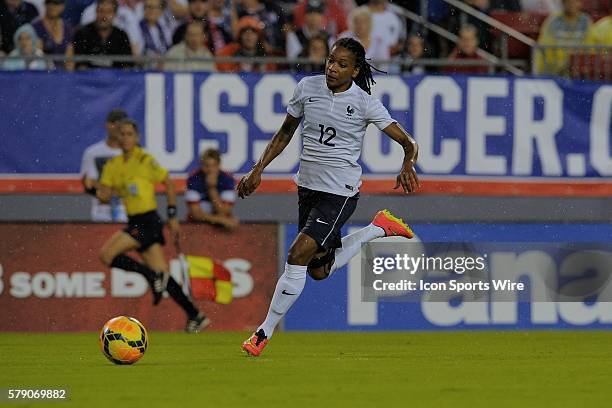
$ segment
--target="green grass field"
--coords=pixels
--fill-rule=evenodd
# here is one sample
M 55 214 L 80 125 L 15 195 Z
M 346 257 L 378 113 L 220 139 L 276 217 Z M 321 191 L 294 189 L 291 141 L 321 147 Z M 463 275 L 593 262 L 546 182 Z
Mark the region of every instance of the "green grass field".
M 260 358 L 248 358 L 239 351 L 239 345 L 247 333 L 202 333 L 198 335 L 150 332 L 150 346 L 142 360 L 133 366 L 114 366 L 99 352 L 96 333 L 62 334 L 26 334 L 0 333 L 0 388 L 68 388 L 70 401 L 55 406 L 102 407 L 193 407 L 342 407 L 526 407 L 609 407 L 612 400 L 612 332 L 597 332 L 540 331 L 532 332 L 375 333 L 278 333 Z M 39 407 L 50 403 L 2 403 L 3 405 Z

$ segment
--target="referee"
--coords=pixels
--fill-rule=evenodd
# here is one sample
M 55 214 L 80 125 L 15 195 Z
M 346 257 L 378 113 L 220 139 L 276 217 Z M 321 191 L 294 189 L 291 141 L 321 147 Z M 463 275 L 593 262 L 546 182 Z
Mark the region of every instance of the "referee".
M 161 301 L 165 289 L 187 314 L 186 332 L 195 333 L 209 324 L 210 320 L 201 313 L 193 303 L 183 292 L 181 287 L 170 275 L 168 266 L 162 248 L 165 243 L 163 232 L 163 223 L 156 211 L 155 184 L 164 183 L 168 204 L 167 210 L 169 231 L 175 240 L 179 237 L 179 224 L 176 217 L 176 198 L 175 189 L 166 169 L 160 166 L 154 158 L 139 146 L 139 135 L 137 125 L 132 119 L 125 119 L 120 124 L 120 146 L 122 154 L 109 160 L 104 166 L 100 180 L 96 187 L 87 190 L 102 202 L 109 202 L 113 194 L 121 197 L 125 205 L 128 216 L 128 226 L 121 231 L 116 232 L 103 246 L 99 255 L 100 259 L 105 265 L 139 273 L 145 277 L 153 289 L 154 306 Z M 144 263 L 138 262 L 124 253 L 136 249 L 141 255 Z

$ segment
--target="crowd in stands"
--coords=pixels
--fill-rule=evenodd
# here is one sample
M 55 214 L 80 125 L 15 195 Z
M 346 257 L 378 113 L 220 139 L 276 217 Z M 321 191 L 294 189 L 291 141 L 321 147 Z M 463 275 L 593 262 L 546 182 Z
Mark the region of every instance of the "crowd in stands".
M 201 0 L 0 0 L 0 56 L 15 57 L 3 60 L 1 67 L 7 70 L 84 69 L 95 67 L 137 67 L 156 70 L 253 72 L 291 69 L 298 72 L 317 72 L 322 70 L 330 47 L 337 38 L 350 37 L 362 42 L 374 67 L 389 72 L 405 72 L 417 74 L 431 72 L 460 73 L 490 73 L 480 50 L 500 55 L 499 39 L 489 25 L 441 0 L 428 0 L 428 19 L 458 35 L 456 45 L 396 13 L 385 0 Z M 464 0 L 470 7 L 493 17 L 500 13 L 529 13 L 542 17 L 541 26 L 535 28 L 538 43 L 548 46 L 587 45 L 612 46 L 612 26 L 609 0 Z M 569 50 L 548 48 L 536 55 L 538 72 L 561 75 L 567 68 Z M 45 55 L 62 56 L 94 56 L 157 57 L 141 63 L 130 58 L 112 61 L 107 58 L 71 61 L 61 58 L 54 62 L 40 58 Z M 267 56 L 298 58 L 300 63 L 282 64 L 263 63 L 247 58 Z M 445 67 L 422 63 L 431 58 L 462 60 L 461 64 Z M 417 13 L 421 12 L 420 1 L 395 0 L 395 4 Z M 210 60 L 214 57 L 247 57 L 236 60 Z M 479 61 L 471 66 L 466 61 Z M 393 59 L 398 63 L 382 63 Z M 588 2 L 588 11 L 582 8 Z

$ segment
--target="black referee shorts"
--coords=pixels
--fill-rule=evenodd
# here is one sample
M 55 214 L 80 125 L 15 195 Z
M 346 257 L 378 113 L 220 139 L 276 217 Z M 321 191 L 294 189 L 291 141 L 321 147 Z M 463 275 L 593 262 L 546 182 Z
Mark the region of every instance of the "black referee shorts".
M 140 247 L 136 250 L 139 252 L 145 251 L 154 244 L 157 243 L 164 246 L 165 242 L 163 231 L 164 224 L 156 211 L 151 211 L 149 212 L 128 217 L 128 224 L 123 231 L 129 234 L 133 238 L 140 243 Z
M 347 197 L 309 189 L 304 187 L 298 186 L 299 208 L 299 230 L 315 240 L 321 248 L 328 250 L 342 247 L 341 240 L 341 229 L 353 213 L 356 208 L 357 202 L 359 198 L 359 193 L 351 197 Z

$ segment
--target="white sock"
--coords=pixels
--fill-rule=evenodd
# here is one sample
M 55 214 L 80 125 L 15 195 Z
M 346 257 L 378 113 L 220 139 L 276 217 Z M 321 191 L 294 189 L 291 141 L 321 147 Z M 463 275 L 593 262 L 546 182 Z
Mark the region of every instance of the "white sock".
M 304 287 L 306 278 L 307 266 L 293 265 L 286 263 L 284 272 L 279 279 L 276 285 L 275 291 L 265 321 L 259 326 L 257 330 L 262 329 L 267 337 L 271 338 L 275 328 L 279 322 L 300 295 Z
M 330 269 L 330 275 L 336 270 L 347 264 L 353 257 L 359 253 L 362 244 L 377 238 L 381 238 L 385 236 L 384 230 L 380 227 L 371 224 L 342 238 L 342 247 L 335 250 L 335 259 L 334 263 Z

